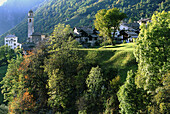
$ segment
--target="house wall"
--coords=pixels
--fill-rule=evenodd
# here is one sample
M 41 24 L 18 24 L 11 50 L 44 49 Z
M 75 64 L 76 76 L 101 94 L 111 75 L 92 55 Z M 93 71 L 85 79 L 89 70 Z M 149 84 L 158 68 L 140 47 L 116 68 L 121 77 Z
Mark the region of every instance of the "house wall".
M 119 29 L 122 30 L 128 30 L 130 28 L 124 25 L 120 25 Z
M 33 43 L 37 43 L 41 41 L 41 35 L 39 36 L 32 36 L 32 41 Z
M 5 40 L 5 45 L 7 45 L 11 47 L 11 49 L 14 49 L 18 47 L 21 48 L 21 44 L 19 43 L 18 42 L 18 37 L 6 37 Z

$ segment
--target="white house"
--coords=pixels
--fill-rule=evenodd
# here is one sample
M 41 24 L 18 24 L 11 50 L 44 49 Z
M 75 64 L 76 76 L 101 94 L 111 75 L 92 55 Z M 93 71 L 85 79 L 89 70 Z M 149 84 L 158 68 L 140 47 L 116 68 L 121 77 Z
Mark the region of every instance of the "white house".
M 136 30 L 131 27 L 129 27 L 127 23 L 121 23 L 118 30 L 116 32 L 114 38 L 115 36 L 116 42 L 117 43 L 123 43 L 124 39 L 126 42 L 131 42 L 132 40 L 132 38 L 137 38 L 138 37 L 137 30 Z M 112 31 L 112 35 L 113 37 L 113 33 Z
M 116 31 L 115 36 L 116 37 L 118 37 L 120 35 L 120 31 L 124 30 L 125 31 L 129 31 L 133 32 L 136 31 L 136 30 L 132 28 L 125 25 L 125 23 L 121 23 L 123 24 L 120 24 L 119 29 Z M 113 35 L 113 32 L 112 33 Z M 122 36 L 122 38 L 123 38 L 123 37 Z
M 14 36 L 16 35 L 8 34 L 5 38 L 5 45 L 7 45 L 11 47 L 11 49 L 14 49 L 18 47 L 21 48 L 22 44 L 18 43 L 18 37 Z

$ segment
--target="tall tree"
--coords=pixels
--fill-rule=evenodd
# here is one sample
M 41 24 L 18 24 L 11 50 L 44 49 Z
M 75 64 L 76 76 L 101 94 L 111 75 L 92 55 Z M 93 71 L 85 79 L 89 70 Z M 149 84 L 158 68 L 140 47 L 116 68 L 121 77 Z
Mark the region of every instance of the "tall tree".
M 170 31 L 170 12 L 166 12 L 165 11 L 158 13 L 157 11 L 152 17 L 151 22 L 146 25 L 142 25 L 141 27 L 141 31 L 137 40 L 137 45 L 135 49 L 135 54 L 138 64 L 138 72 L 136 78 L 136 80 L 138 87 L 142 87 L 143 89 L 148 91 L 148 93 L 151 93 L 153 97 L 152 98 L 152 102 L 148 109 L 151 113 L 159 113 L 161 108 L 160 105 L 164 101 L 162 100 L 158 100 L 161 102 L 156 102 L 157 100 L 155 96 L 158 94 L 158 88 L 164 88 L 164 81 L 163 81 L 169 72 L 170 70 L 168 66 L 169 66 L 170 60 L 170 42 L 169 38 L 170 34 L 169 29 Z M 166 109 L 168 108 L 167 106 Z
M 146 108 L 144 102 L 144 101 L 148 99 L 145 99 L 146 93 L 146 92 L 141 89 L 137 88 L 136 89 L 135 78 L 135 74 L 131 71 L 129 71 L 127 76 L 125 84 L 122 86 L 120 88 L 117 94 L 118 96 L 118 100 L 119 98 L 120 103 L 119 107 L 121 108 L 120 112 L 123 114 L 133 114 L 138 113 L 141 109 L 145 109 Z
M 4 46 L 6 45 L 0 47 L 0 66 L 3 65 L 4 65 L 8 64 L 8 60 L 10 60 L 15 57 L 17 57 L 15 55 L 15 51 L 8 46 Z
M 83 98 L 85 101 L 85 105 L 82 109 L 81 111 L 83 111 L 83 110 L 87 113 L 93 114 L 94 113 L 99 113 L 103 112 L 104 108 L 104 95 L 106 91 L 104 90 L 106 90 L 104 86 L 104 82 L 103 75 L 101 72 L 101 67 L 100 69 L 98 65 L 97 67 L 92 67 L 90 72 L 86 80 L 87 87 L 87 91 L 84 94 Z
M 45 70 L 48 74 L 49 78 L 48 83 L 49 89 L 48 96 L 49 94 L 48 104 L 52 107 L 54 112 L 69 113 L 76 113 L 75 100 L 76 102 L 76 87 L 74 81 L 77 74 L 77 68 L 79 63 L 78 56 L 76 50 L 72 50 L 73 44 L 74 46 L 74 41 L 72 37 L 71 36 L 71 30 L 70 26 L 62 24 L 60 24 L 55 27 L 53 34 L 50 39 L 49 42 L 49 50 L 51 50 L 49 53 L 51 54 L 49 59 L 46 59 L 46 63 Z
M 0 83 L 1 85 L 2 83 L 2 91 L 1 91 L 4 95 L 4 102 L 8 102 L 12 101 L 17 94 L 19 90 L 19 71 L 18 69 L 20 65 L 23 60 L 22 56 L 18 56 L 16 60 L 14 59 L 10 60 L 9 63 L 6 75 Z
M 125 17 L 126 19 L 126 14 L 121 12 L 120 11 L 119 9 L 115 8 L 107 10 L 105 9 L 99 10 L 95 16 L 96 20 L 94 22 L 95 28 L 100 31 L 100 35 L 104 37 L 107 37 L 112 45 L 114 45 L 114 38 L 115 34 L 119 27 L 119 25 L 122 19 L 123 20 Z M 113 32 L 113 38 L 111 34 L 111 33 Z

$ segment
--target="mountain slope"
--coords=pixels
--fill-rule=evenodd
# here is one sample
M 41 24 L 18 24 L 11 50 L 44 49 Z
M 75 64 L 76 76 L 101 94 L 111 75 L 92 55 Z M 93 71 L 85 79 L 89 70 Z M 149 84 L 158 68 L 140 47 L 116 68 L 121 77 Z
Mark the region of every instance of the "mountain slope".
M 76 26 L 80 26 L 93 25 L 93 20 L 95 19 L 94 17 L 97 11 L 101 9 L 106 9 L 114 7 L 116 7 L 127 14 L 129 18 L 128 17 L 127 21 L 130 17 L 133 21 L 141 19 L 139 18 L 151 17 L 154 11 L 163 11 L 161 10 L 169 11 L 170 9 L 169 5 L 170 1 L 168 0 L 134 0 L 84 0 L 46 0 L 35 12 L 35 31 L 45 33 L 51 33 L 53 30 L 55 25 L 59 23 L 64 23 L 69 24 L 73 27 Z M 19 37 L 19 41 L 22 42 L 26 41 L 27 35 L 27 19 L 25 18 L 22 22 L 8 32 L 9 33 L 14 33 Z M 2 42 L 4 37 L 7 33 L 3 35 L 2 36 L 0 40 L 0 45 L 2 45 Z
M 8 30 L 12 28 L 22 21 L 26 15 L 25 15 L 30 9 L 44 1 L 45 0 L 7 0 L 7 2 L 6 2 L 1 6 L 0 7 L 0 16 L 1 14 L 0 23 L 0 34 L 1 34 L 8 31 Z

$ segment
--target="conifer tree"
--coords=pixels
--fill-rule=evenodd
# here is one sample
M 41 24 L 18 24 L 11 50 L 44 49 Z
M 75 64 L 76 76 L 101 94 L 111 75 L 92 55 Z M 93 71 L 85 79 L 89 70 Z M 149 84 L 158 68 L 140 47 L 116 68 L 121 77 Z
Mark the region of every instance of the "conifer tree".
M 86 98 L 87 106 L 87 113 L 98 113 L 102 112 L 104 107 L 103 108 L 104 99 L 103 99 L 105 92 L 104 81 L 103 76 L 101 72 L 101 67 L 100 69 L 98 65 L 97 67 L 92 67 L 92 68 L 86 80 L 87 88 L 88 88 L 87 91 L 86 96 L 87 100 Z
M 137 104 L 138 100 L 138 95 L 135 83 L 135 74 L 131 71 L 129 71 L 127 76 L 125 84 L 122 86 L 120 88 L 117 94 L 118 96 L 119 102 L 120 100 L 120 104 L 119 106 L 121 110 L 120 109 L 120 113 L 125 114 L 134 114 L 138 112 L 138 104 L 137 106 L 138 102 Z

